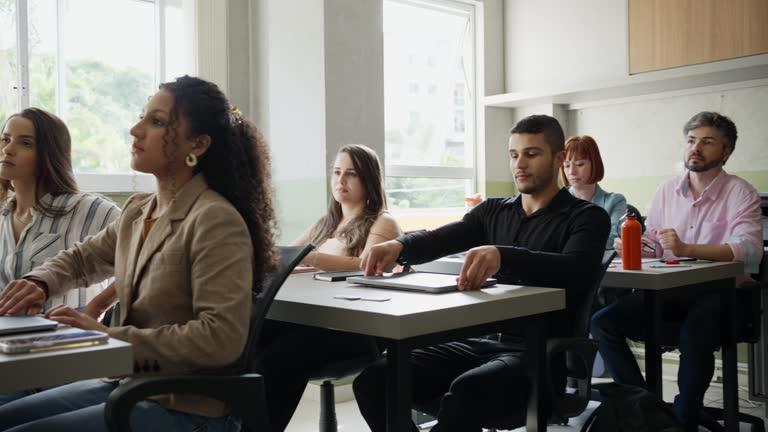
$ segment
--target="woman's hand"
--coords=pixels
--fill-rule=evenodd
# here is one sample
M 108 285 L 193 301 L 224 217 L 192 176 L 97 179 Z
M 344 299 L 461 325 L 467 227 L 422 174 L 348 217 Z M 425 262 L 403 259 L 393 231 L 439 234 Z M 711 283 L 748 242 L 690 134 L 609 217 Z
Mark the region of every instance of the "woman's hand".
M 28 315 L 37 315 L 42 309 L 46 299 L 46 292 L 41 282 L 25 279 L 11 281 L 6 287 L 0 295 L 0 317 L 7 314 L 14 315 L 24 311 Z
M 78 312 L 67 306 L 63 305 L 59 305 L 46 312 L 45 317 L 60 323 L 85 330 L 94 330 L 104 332 L 109 328 L 87 314 Z
M 117 301 L 117 295 L 114 281 L 108 287 L 98 294 L 84 307 L 83 312 L 84 313 L 94 319 L 98 320 L 101 315 L 113 304 Z

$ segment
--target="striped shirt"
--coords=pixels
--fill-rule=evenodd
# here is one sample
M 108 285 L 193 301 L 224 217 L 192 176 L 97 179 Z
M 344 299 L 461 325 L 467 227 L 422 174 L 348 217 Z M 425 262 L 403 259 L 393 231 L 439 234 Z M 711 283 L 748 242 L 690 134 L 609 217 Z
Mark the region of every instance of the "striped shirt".
M 83 193 L 74 194 L 46 195 L 40 200 L 55 210 L 67 210 L 64 215 L 53 217 L 43 215 L 35 208 L 31 209 L 32 220 L 22 232 L 17 244 L 14 238 L 11 206 L 6 202 L 0 209 L 0 293 L 10 281 L 20 278 L 47 259 L 102 230 L 110 223 L 118 218 L 120 211 L 113 203 L 98 195 Z M 105 283 L 75 290 L 63 295 L 50 298 L 46 304 L 46 309 L 61 304 L 76 308 L 85 306 L 90 299 L 107 286 Z

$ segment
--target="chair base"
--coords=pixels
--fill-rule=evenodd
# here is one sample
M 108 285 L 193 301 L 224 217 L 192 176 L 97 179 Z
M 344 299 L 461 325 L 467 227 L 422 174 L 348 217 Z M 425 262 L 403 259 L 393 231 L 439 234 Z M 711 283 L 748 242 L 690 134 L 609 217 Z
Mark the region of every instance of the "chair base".
M 335 406 L 335 394 L 334 385 L 331 380 L 324 380 L 320 387 L 320 409 L 319 432 L 337 432 L 338 427 Z
M 712 407 L 704 407 L 703 410 L 700 425 L 713 432 L 717 432 L 724 431 L 724 428 L 717 422 L 723 420 L 723 409 Z M 763 419 L 758 417 L 743 413 L 738 413 L 738 417 L 739 423 L 748 424 L 750 425 L 750 432 L 765 432 L 765 427 Z

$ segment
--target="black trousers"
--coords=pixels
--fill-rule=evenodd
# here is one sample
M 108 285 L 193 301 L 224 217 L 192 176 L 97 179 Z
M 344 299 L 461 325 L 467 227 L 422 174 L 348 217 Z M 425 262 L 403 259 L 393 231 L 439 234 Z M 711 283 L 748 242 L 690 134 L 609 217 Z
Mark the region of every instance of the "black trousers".
M 684 289 L 661 292 L 662 328 L 658 329 L 661 344 L 676 347 L 680 350 L 680 362 L 677 375 L 679 392 L 674 400 L 673 409 L 680 420 L 685 423 L 687 430 L 697 430 L 704 398 L 715 370 L 714 352 L 720 349 L 721 334 L 720 305 L 721 296 L 718 288 L 704 288 L 696 290 Z M 644 291 L 637 291 L 620 298 L 614 303 L 596 312 L 591 318 L 591 333 L 600 343 L 600 352 L 604 359 L 607 368 L 616 382 L 627 385 L 644 386 L 645 381 L 626 340 L 642 341 L 646 339 Z M 750 319 L 749 292 L 737 291 L 735 297 L 737 314 L 732 317 L 739 332 L 743 332 Z
M 371 337 L 293 324 L 266 320 L 258 345 L 257 369 L 264 375 L 268 413 L 272 431 L 280 432 L 285 430 L 302 396 L 308 382 L 315 372 L 324 366 L 336 362 L 369 354 L 371 350 Z
M 438 423 L 432 428 L 432 432 L 446 432 L 450 431 L 477 432 L 492 419 L 518 415 L 523 425 L 530 388 L 525 351 L 509 351 L 508 345 L 484 339 L 469 339 L 463 341 L 444 344 L 413 351 L 410 360 L 412 371 L 412 398 L 416 407 L 429 407 L 435 401 L 439 401 L 436 412 Z M 384 432 L 386 428 L 386 362 L 382 359 L 363 371 L 354 381 L 353 388 L 360 411 L 373 432 Z

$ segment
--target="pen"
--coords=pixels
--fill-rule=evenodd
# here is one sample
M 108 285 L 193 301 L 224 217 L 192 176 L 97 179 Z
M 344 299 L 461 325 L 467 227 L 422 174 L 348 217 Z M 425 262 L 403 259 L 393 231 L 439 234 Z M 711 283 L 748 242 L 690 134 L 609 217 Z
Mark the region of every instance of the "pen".
M 664 268 L 668 269 L 684 267 L 693 267 L 690 265 L 671 265 L 668 264 L 664 265 L 650 265 L 647 267 L 652 268 Z

